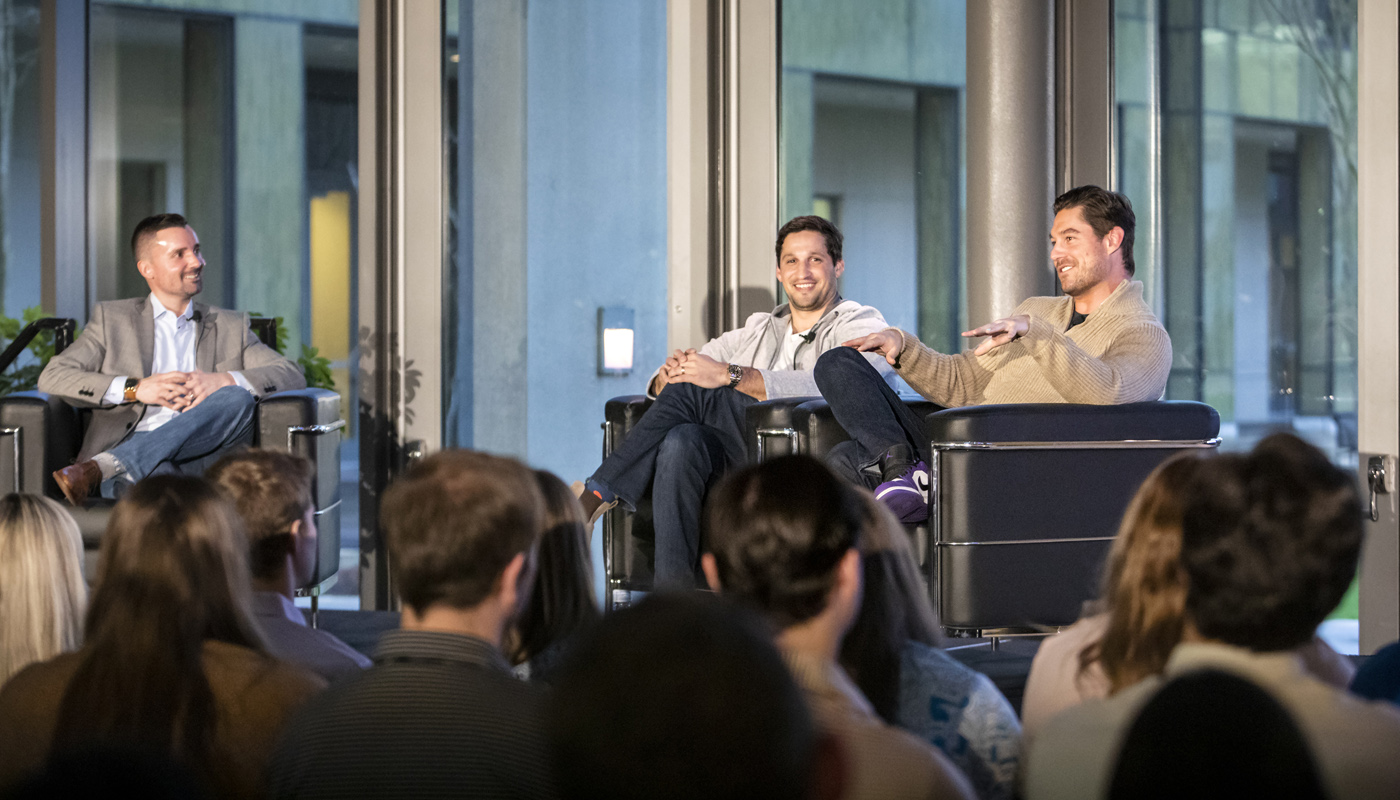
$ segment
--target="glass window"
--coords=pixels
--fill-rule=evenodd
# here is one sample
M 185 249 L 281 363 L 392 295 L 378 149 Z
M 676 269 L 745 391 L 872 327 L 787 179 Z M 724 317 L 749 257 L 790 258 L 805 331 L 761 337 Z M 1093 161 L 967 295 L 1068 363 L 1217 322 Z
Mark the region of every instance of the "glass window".
M 962 103 L 965 80 L 965 3 L 898 0 L 873 4 L 851 0 L 783 0 L 779 202 L 781 222 L 796 215 L 816 213 L 833 218 L 845 235 L 842 295 L 880 309 L 890 324 L 917 333 L 924 342 L 947 353 L 961 351 L 963 191 Z
M 444 444 L 511 454 L 570 481 L 591 475 L 601 458 L 603 405 L 612 396 L 643 393 L 651 371 L 665 360 L 667 341 L 666 4 L 647 0 L 445 0 L 445 129 L 449 163 L 449 240 L 444 252 Z M 620 309 L 634 326 L 632 368 L 624 374 L 601 374 L 601 309 Z
M 24 309 L 40 305 L 40 219 L 39 102 L 39 0 L 8 0 L 0 4 L 0 295 L 5 315 L 18 320 Z
M 1116 2 L 1119 186 L 1138 207 L 1141 273 L 1173 339 L 1174 362 L 1168 397 L 1207 401 L 1222 414 L 1224 448 L 1247 449 L 1270 431 L 1289 429 L 1328 452 L 1341 465 L 1354 468 L 1356 455 L 1356 7 L 1345 3 L 1279 3 L 1266 0 L 1172 2 Z
M 141 3 L 91 3 L 89 21 L 89 198 L 90 258 L 99 300 L 140 296 L 149 291 L 132 262 L 128 239 L 137 222 L 146 216 L 167 211 L 184 214 L 198 234 L 207 261 L 202 302 L 281 318 L 287 356 L 304 358 L 342 394 L 342 416 L 351 426 L 342 448 L 341 571 L 325 605 L 358 608 L 358 450 L 353 427 L 356 327 L 354 237 L 357 157 L 358 3 L 345 1 L 291 4 L 270 0 L 151 0 Z
M 1174 362 L 1167 397 L 1205 401 L 1220 411 L 1224 449 L 1247 450 L 1271 431 L 1288 430 L 1313 443 L 1349 472 L 1357 467 L 1357 374 L 1356 3 L 1339 2 L 1119 0 L 1114 4 L 1119 138 L 1119 188 L 1133 199 L 1138 209 L 1141 274 L 1173 340 Z M 1345 652 L 1356 652 L 1356 587 L 1333 615 L 1341 619 L 1326 637 Z

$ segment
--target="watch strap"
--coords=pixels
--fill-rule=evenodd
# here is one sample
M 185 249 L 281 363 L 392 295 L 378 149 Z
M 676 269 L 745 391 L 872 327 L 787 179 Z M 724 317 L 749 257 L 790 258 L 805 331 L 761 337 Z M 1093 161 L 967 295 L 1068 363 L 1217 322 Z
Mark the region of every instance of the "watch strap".
M 141 380 L 137 378 L 128 377 L 124 384 L 123 398 L 124 402 L 130 403 L 136 401 L 136 390 Z
M 729 388 L 735 388 L 741 381 L 743 377 L 743 367 L 735 364 L 728 364 Z

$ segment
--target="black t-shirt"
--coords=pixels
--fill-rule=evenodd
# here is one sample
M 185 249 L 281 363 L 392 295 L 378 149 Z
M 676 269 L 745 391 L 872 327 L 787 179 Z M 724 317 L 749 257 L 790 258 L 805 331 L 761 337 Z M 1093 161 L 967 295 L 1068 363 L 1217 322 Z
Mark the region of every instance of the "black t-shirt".
M 1077 325 L 1083 322 L 1087 319 L 1087 315 L 1081 314 L 1076 310 L 1072 312 L 1071 319 L 1067 330 L 1071 329 Z

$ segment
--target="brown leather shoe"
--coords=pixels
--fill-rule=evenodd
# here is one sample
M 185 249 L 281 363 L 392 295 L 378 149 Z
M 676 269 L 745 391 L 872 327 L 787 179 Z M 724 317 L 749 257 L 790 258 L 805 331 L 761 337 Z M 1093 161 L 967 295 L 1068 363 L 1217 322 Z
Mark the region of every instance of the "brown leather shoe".
M 102 478 L 101 469 L 94 460 L 86 460 L 52 473 L 53 477 L 69 502 L 75 507 L 81 507 L 89 495 L 101 484 Z

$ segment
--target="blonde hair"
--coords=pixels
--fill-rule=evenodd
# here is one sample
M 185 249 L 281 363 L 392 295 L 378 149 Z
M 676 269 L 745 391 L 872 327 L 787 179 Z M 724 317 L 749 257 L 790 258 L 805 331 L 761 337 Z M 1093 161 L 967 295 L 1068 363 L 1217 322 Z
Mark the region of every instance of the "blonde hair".
M 1111 694 L 1161 672 L 1173 648 L 1179 643 L 1183 628 L 1188 580 L 1181 564 L 1183 494 L 1203 459 L 1191 453 L 1167 460 L 1145 480 L 1128 507 L 1109 554 L 1101 599 L 1109 618 L 1104 635 L 1081 650 L 1079 658 L 1081 673 L 1098 662 L 1109 682 Z
M 58 503 L 42 496 L 11 493 L 0 499 L 0 685 L 25 666 L 80 647 L 83 617 L 88 592 L 82 574 L 82 541 L 77 523 Z

